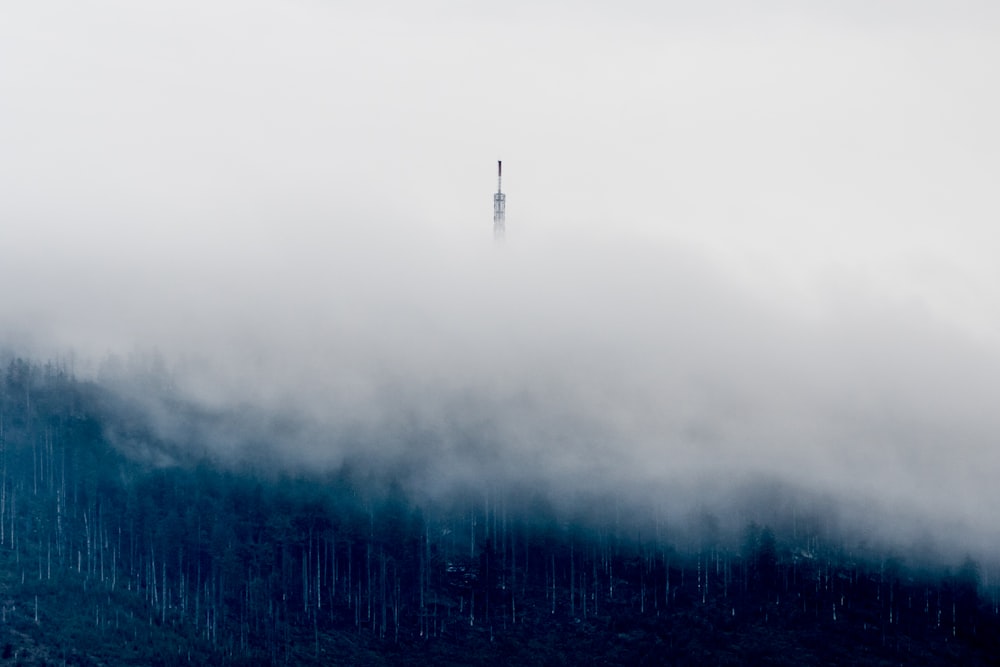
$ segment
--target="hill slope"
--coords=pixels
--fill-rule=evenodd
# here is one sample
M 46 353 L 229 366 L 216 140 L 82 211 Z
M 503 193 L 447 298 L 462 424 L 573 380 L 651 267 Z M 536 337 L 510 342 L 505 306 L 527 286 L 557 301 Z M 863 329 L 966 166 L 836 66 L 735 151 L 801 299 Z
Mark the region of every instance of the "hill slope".
M 792 534 L 749 523 L 737 539 L 707 532 L 696 543 L 638 515 L 572 513 L 557 509 L 530 489 L 484 489 L 420 506 L 386 475 L 349 468 L 305 477 L 186 458 L 182 449 L 156 440 L 143 418 L 107 388 L 73 379 L 63 368 L 12 359 L 3 370 L 0 427 L 0 662 L 26 664 L 142 665 L 159 664 L 721 664 L 995 664 L 1000 658 L 1000 628 L 996 587 L 986 587 L 974 560 L 952 569 L 909 566 L 896 555 L 858 551 L 817 529 L 804 528 Z M 116 448 L 111 443 L 142 443 L 142 456 Z

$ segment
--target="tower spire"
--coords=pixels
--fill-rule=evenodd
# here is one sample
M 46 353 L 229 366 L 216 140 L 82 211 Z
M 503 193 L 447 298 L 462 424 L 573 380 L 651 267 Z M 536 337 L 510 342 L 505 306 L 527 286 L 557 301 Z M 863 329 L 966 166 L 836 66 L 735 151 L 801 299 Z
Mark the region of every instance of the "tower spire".
M 502 191 L 502 161 L 498 160 L 498 184 L 497 191 L 494 195 L 494 237 L 496 241 L 502 241 L 505 235 L 505 195 Z

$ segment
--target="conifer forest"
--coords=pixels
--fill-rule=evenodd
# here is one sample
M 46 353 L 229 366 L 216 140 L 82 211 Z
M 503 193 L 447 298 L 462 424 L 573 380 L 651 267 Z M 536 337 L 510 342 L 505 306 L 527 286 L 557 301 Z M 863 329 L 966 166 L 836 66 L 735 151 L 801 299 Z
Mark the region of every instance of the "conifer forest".
M 294 474 L 181 453 L 169 443 L 158 442 L 122 397 L 94 382 L 78 380 L 60 364 L 10 358 L 4 365 L 0 409 L 0 665 L 517 664 L 529 665 L 994 664 L 1000 655 L 1000 617 L 995 573 L 969 556 L 960 563 L 911 563 L 901 554 L 856 547 L 804 516 L 794 527 L 747 522 L 735 536 L 713 527 L 713 517 L 704 517 L 702 531 L 677 533 L 654 513 L 602 499 L 585 511 L 567 511 L 532 489 L 473 489 L 421 504 L 389 475 L 346 465 L 332 472 Z

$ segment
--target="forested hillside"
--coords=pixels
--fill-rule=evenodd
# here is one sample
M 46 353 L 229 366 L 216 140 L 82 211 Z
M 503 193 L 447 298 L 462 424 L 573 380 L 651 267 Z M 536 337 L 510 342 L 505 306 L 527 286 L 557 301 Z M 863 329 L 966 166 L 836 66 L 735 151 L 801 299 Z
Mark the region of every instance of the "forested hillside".
M 736 539 L 707 530 L 697 539 L 676 539 L 667 525 L 631 512 L 569 513 L 548 502 L 543 490 L 477 489 L 444 502 L 409 497 L 389 474 L 349 467 L 306 475 L 218 461 L 159 440 L 127 402 L 106 387 L 77 380 L 59 363 L 38 364 L 17 358 L 4 361 L 0 415 L 0 664 L 528 664 L 788 664 L 998 664 L 1000 652 L 997 588 L 974 560 L 931 567 L 907 563 L 906 554 L 861 551 L 803 520 L 794 532 L 750 522 Z

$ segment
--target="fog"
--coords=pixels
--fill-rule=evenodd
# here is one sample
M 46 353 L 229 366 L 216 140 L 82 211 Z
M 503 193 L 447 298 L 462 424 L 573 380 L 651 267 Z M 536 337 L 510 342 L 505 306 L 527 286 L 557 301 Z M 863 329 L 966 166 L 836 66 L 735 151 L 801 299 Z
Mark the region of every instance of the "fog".
M 815 3 L 717 3 L 695 11 L 675 4 L 457 6 L 292 2 L 73 3 L 45 1 L 3 9 L 0 24 L 0 234 L 0 337 L 25 354 L 66 358 L 78 374 L 128 386 L 166 441 L 208 447 L 225 458 L 264 458 L 295 469 L 330 469 L 350 460 L 405 471 L 409 484 L 426 489 L 521 479 L 551 490 L 612 488 L 712 505 L 721 490 L 764 479 L 879 512 L 896 531 L 904 516 L 978 551 L 1000 547 L 991 510 L 999 505 L 1000 271 L 995 263 L 1000 100 L 995 81 L 997 11 L 988 3 L 839 3 L 836 12 Z M 494 244 L 490 206 L 496 158 L 505 160 L 508 238 Z M 200 421 L 161 400 L 169 392 L 198 407 Z

